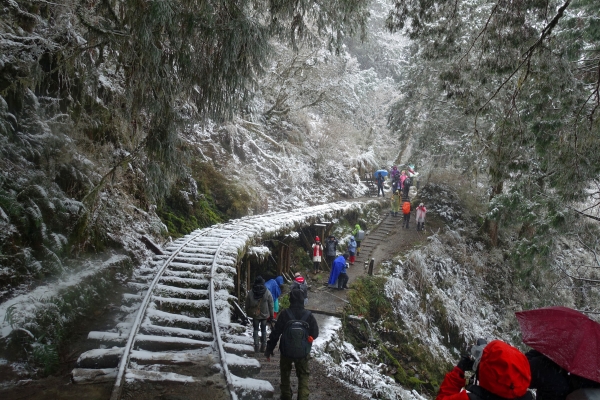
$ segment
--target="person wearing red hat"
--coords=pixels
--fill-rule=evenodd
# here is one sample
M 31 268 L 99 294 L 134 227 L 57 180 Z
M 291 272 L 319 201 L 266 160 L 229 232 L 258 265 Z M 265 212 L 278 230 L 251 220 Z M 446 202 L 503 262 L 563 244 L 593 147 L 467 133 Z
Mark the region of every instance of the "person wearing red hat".
M 524 354 L 514 347 L 495 339 L 484 347 L 480 360 L 475 360 L 469 356 L 463 356 L 457 365 L 446 375 L 435 400 L 533 400 L 533 395 L 528 390 L 531 379 L 530 365 Z M 465 371 L 473 369 L 475 362 L 475 383 L 465 387 Z
M 308 302 L 308 288 L 305 279 L 301 275 L 301 274 L 297 272 L 294 276 L 294 282 L 293 280 L 290 287 L 290 291 L 296 289 L 298 289 L 302 291 L 304 295 L 304 306 L 306 306 Z
M 312 246 L 313 252 L 313 258 L 314 272 L 316 275 L 319 271 L 320 273 L 320 267 L 319 269 L 321 263 L 323 251 L 323 246 L 321 243 L 319 236 L 315 236 L 315 242 Z

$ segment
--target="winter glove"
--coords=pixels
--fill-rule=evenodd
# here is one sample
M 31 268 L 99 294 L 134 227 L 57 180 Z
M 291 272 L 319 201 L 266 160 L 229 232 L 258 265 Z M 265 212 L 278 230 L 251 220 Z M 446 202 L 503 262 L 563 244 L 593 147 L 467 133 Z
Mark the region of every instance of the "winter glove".
M 267 349 L 264 354 L 265 358 L 266 356 L 267 361 L 271 361 L 270 360 L 271 355 L 273 355 L 272 351 L 268 349 Z
M 457 367 L 463 371 L 464 372 L 473 370 L 472 369 L 474 364 L 474 360 L 470 357 L 471 356 L 466 354 L 461 357 L 461 358 L 457 365 Z

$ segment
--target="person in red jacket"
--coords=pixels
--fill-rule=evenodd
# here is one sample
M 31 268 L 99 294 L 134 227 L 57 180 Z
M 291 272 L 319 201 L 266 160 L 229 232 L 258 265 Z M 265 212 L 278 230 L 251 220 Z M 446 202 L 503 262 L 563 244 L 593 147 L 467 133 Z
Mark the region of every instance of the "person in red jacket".
M 531 375 L 529 363 L 525 355 L 515 348 L 499 340 L 494 340 L 484 347 L 481 358 L 475 367 L 475 384 L 465 386 L 465 377 L 464 372 L 472 369 L 477 361 L 468 356 L 463 356 L 457 365 L 445 377 L 440 387 L 436 400 L 533 400 L 533 396 L 528 390 L 531 379 Z
M 404 201 L 402 205 L 403 219 L 403 225 L 407 230 L 409 227 L 410 215 L 411 209 L 411 205 L 410 201 L 406 200 L 407 201 Z

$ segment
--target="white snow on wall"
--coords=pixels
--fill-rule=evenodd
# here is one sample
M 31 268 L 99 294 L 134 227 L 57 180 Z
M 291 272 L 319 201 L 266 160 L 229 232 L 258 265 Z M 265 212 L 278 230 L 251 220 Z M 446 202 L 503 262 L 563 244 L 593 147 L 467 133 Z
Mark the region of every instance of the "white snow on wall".
M 89 267 L 82 271 L 71 275 L 66 275 L 54 283 L 38 287 L 30 293 L 17 296 L 1 304 L 0 305 L 0 337 L 5 338 L 14 330 L 6 317 L 8 312 L 13 320 L 18 321 L 33 314 L 35 309 L 44 301 L 60 295 L 61 291 L 80 284 L 83 280 L 129 258 L 124 255 L 113 255 L 110 259 L 102 263 L 89 264 Z

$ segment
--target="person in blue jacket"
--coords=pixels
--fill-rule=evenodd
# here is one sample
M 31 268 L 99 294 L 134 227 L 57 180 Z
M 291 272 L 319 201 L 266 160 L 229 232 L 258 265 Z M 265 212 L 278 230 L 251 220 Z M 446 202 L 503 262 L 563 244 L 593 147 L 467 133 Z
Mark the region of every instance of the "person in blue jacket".
M 283 285 L 284 281 L 282 276 L 278 276 L 274 279 L 271 279 L 265 282 L 265 287 L 269 290 L 272 295 L 274 302 L 274 319 L 276 319 L 279 311 L 279 306 L 278 299 L 281 294 L 281 286 Z
M 342 270 L 345 270 L 346 266 L 346 261 L 349 256 L 348 252 L 343 254 L 334 259 L 328 282 L 329 285 L 335 288 L 336 287 L 336 283 Z
M 347 274 L 347 270 L 349 267 L 348 262 L 344 263 L 344 266 L 340 272 L 337 282 L 338 282 L 337 286 L 338 290 L 341 290 L 348 289 L 347 285 L 349 278 Z

